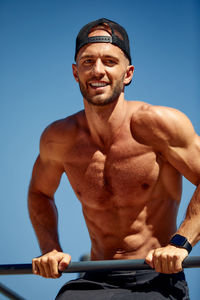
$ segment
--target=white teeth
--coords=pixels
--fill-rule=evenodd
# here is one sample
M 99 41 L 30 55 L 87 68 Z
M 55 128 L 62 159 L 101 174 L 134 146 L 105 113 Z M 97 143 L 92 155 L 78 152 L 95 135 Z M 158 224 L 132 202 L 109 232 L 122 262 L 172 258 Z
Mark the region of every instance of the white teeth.
M 96 83 L 91 83 L 91 86 L 96 87 L 103 87 L 107 85 L 106 83 L 100 82 L 94 82 Z

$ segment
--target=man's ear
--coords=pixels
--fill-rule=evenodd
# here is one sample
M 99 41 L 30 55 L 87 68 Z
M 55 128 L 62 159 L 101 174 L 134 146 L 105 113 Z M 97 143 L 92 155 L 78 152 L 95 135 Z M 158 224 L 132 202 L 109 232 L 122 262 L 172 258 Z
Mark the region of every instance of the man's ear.
M 76 64 L 72 64 L 73 75 L 76 81 L 79 82 L 78 74 L 77 69 L 77 65 Z
M 124 84 L 127 85 L 130 83 L 133 77 L 134 71 L 134 67 L 133 65 L 129 65 L 128 67 L 127 65 L 127 68 L 124 79 Z

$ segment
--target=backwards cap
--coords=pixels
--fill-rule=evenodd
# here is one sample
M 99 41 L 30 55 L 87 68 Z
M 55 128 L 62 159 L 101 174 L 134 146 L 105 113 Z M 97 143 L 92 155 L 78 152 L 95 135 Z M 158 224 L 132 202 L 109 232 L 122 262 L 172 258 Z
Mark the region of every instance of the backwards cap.
M 75 60 L 76 60 L 79 50 L 85 45 L 91 43 L 110 43 L 120 48 L 124 53 L 129 60 L 129 61 L 131 65 L 131 59 L 129 43 L 129 39 L 126 31 L 122 26 L 115 22 L 104 18 L 102 18 L 95 21 L 91 22 L 87 24 L 80 30 L 76 40 Z M 108 25 L 111 30 L 111 35 L 109 36 L 96 36 L 88 37 L 89 34 L 93 28 L 97 26 L 104 24 Z

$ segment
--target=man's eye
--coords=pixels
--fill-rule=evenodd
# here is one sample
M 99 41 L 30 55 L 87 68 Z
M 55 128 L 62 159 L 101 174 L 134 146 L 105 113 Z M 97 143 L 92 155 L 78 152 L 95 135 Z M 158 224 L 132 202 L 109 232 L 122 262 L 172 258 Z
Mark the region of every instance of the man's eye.
M 108 59 L 108 61 L 107 59 L 104 63 L 109 66 L 113 66 L 117 63 L 113 60 Z
M 84 60 L 84 64 L 92 64 L 93 63 L 92 59 L 86 59 L 88 60 Z

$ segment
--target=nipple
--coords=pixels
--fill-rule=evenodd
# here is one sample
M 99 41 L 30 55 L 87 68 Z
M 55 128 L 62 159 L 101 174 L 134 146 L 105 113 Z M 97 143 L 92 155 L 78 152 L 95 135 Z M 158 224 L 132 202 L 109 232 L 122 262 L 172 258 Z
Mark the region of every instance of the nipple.
M 149 188 L 149 184 L 145 183 L 144 183 L 141 185 L 143 190 L 147 190 Z

